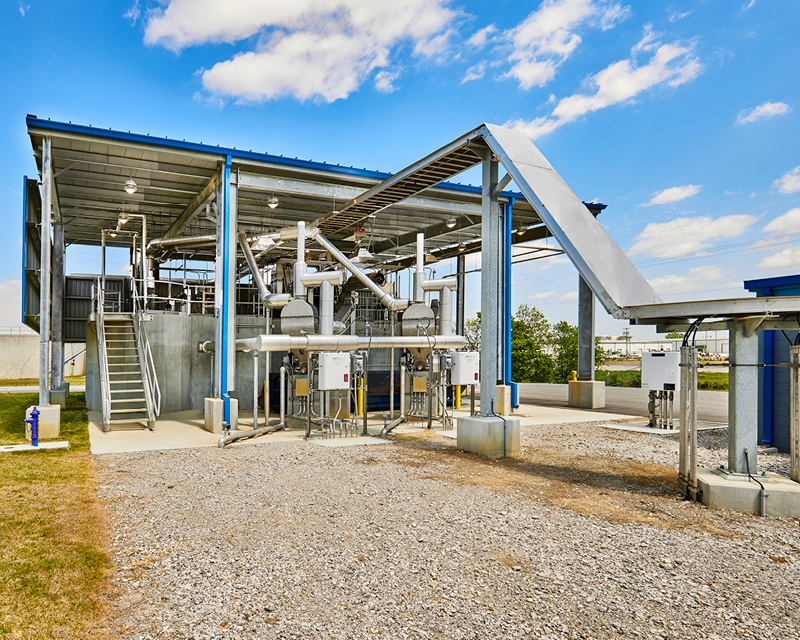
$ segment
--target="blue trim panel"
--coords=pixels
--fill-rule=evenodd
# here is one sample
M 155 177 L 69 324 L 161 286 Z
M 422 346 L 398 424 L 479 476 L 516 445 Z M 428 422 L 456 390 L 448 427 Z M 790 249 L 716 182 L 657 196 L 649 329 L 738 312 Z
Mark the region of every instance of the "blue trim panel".
M 512 210 L 515 200 L 513 196 L 504 207 L 504 259 L 503 270 L 504 302 L 504 317 L 503 321 L 504 341 L 503 357 L 505 384 L 511 386 L 511 403 L 513 408 L 519 408 L 517 383 L 511 381 L 512 371 L 512 364 L 511 360 L 512 354 L 511 344 L 512 340 L 511 331 L 512 324 L 511 285 L 512 250 Z
M 765 366 L 763 370 L 762 397 L 762 419 L 763 431 L 761 435 L 761 443 L 772 446 L 774 441 L 774 368 L 770 366 Z M 766 365 L 770 365 L 775 363 L 774 345 L 775 345 L 775 331 L 763 331 L 763 360 Z
M 292 167 L 326 171 L 346 175 L 371 178 L 382 181 L 394 174 L 333 164 L 310 161 L 230 148 L 202 144 L 127 132 L 101 129 L 89 126 L 54 121 L 31 117 L 26 117 L 27 127 L 55 132 L 85 135 L 116 142 L 142 144 L 183 151 L 210 155 L 215 157 L 230 156 L 232 161 L 243 160 L 251 160 L 261 162 L 268 162 Z M 454 191 L 481 194 L 481 187 L 444 182 L 435 187 Z M 499 196 L 507 198 L 524 197 L 519 193 L 504 191 Z M 605 205 L 593 205 L 601 208 Z
M 227 155 L 223 176 L 223 197 L 224 201 L 223 220 L 223 256 L 222 319 L 221 370 L 221 384 L 220 393 L 224 403 L 224 421 L 230 428 L 230 397 L 228 393 L 228 318 L 229 314 L 228 293 L 230 270 L 230 238 L 231 230 L 230 207 L 230 180 L 231 156 Z
M 783 286 L 800 285 L 800 275 L 789 275 L 791 276 L 786 276 L 758 279 L 744 281 L 744 288 L 749 291 L 754 292 L 758 292 L 765 289 Z
M 28 181 L 27 176 L 23 175 L 23 182 L 22 221 L 22 265 L 21 280 L 22 284 L 21 305 L 21 322 L 25 325 L 26 294 L 27 288 L 27 279 L 25 270 L 26 260 L 26 220 L 28 201 Z

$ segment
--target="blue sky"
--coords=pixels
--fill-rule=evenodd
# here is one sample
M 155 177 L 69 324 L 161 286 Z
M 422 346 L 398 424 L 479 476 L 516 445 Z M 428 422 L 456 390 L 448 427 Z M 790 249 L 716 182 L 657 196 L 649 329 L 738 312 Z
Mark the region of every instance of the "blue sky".
M 0 0 L 0 80 L 0 199 L 6 231 L 0 239 L 0 326 L 19 323 L 21 180 L 36 172 L 24 123 L 25 114 L 394 172 L 485 121 L 525 129 L 578 196 L 609 205 L 599 219 L 666 301 L 743 296 L 742 280 L 800 273 L 800 48 L 797 43 L 800 5 L 796 0 L 720 0 L 660 2 L 617 2 L 613 0 L 549 0 L 545 2 L 410 0 L 226 0 L 52 2 Z M 514 267 L 513 305 L 535 304 L 552 320 L 576 321 L 576 271 L 567 261 L 558 258 Z M 68 253 L 69 271 L 98 271 L 94 251 Z M 597 333 L 621 334 L 624 325 L 598 312 Z

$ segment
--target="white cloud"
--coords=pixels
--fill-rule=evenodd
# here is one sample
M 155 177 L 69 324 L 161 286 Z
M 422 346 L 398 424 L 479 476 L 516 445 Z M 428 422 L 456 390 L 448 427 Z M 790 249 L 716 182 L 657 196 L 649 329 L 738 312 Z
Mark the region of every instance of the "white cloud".
M 479 30 L 470 37 L 467 41 L 468 44 L 477 48 L 481 48 L 485 46 L 495 32 L 497 32 L 497 28 L 492 24 Z
M 399 73 L 387 71 L 379 71 L 375 77 L 375 88 L 381 92 L 390 93 L 396 91 L 397 87 L 392 83 L 399 77 Z
M 200 72 L 204 89 L 213 96 L 254 102 L 289 96 L 302 100 L 317 98 L 330 102 L 345 98 L 376 72 L 376 88 L 389 91 L 398 72 L 390 66 L 393 49 L 406 43 L 413 45 L 413 54 L 419 57 L 433 57 L 447 49 L 452 32 L 447 28 L 460 14 L 448 8 L 446 0 L 396 0 L 389 2 L 362 0 L 229 0 L 223 3 L 216 0 L 170 0 L 165 7 L 149 10 L 146 21 L 145 43 L 159 45 L 178 52 L 188 47 L 211 43 L 233 43 L 257 36 L 253 50 L 241 52 Z M 377 78 L 382 70 L 388 75 Z
M 798 166 L 784 174 L 780 179 L 774 181 L 773 186 L 777 188 L 780 193 L 787 194 L 794 193 L 800 191 L 800 166 Z
M 693 46 L 676 43 L 662 44 L 648 24 L 643 37 L 632 49 L 630 57 L 613 63 L 589 79 L 587 85 L 595 87 L 595 93 L 589 95 L 578 93 L 560 100 L 549 116 L 542 116 L 527 122 L 521 119 L 510 121 L 505 125 L 522 130 L 534 140 L 584 115 L 616 104 L 632 102 L 637 95 L 660 85 L 675 87 L 694 79 L 702 72 L 702 66 L 693 53 Z M 637 59 L 643 52 L 650 53 L 650 59 L 640 66 Z
M 551 298 L 557 295 L 557 293 L 555 290 L 551 290 L 551 291 L 533 294 L 528 296 L 528 299 L 535 300 Z
M 668 18 L 669 22 L 673 23 L 678 21 L 684 18 L 689 16 L 695 10 L 690 10 L 685 12 L 681 13 L 674 11 L 669 14 Z
M 780 252 L 766 257 L 757 264 L 757 268 L 764 270 L 792 269 L 800 267 L 800 248 L 788 248 Z
M 650 201 L 639 205 L 640 206 L 648 206 L 660 204 L 667 204 L 680 201 L 696 195 L 703 186 L 690 184 L 689 185 L 679 186 L 670 188 L 654 193 Z
M 756 0 L 749 0 L 749 2 L 745 5 L 743 5 L 742 10 L 743 11 L 751 8 L 756 2 Z
M 542 86 L 553 78 L 558 67 L 571 55 L 581 42 L 581 38 L 575 31 L 582 27 L 592 26 L 607 30 L 630 15 L 630 10 L 619 3 L 600 0 L 545 0 L 540 7 L 515 28 L 504 33 L 502 38 L 510 44 L 512 51 L 507 60 L 513 65 L 505 76 L 516 79 L 523 90 Z
M 781 115 L 788 113 L 792 110 L 790 106 L 782 102 L 774 102 L 766 101 L 760 105 L 751 109 L 742 110 L 737 117 L 736 124 L 741 125 L 747 123 L 754 122 L 760 119 Z
M 766 233 L 772 233 L 788 231 L 797 231 L 800 227 L 800 208 L 793 208 L 786 213 L 776 218 L 766 225 L 762 230 Z
M 719 281 L 723 276 L 723 271 L 717 265 L 709 265 L 692 268 L 682 275 L 666 275 L 648 280 L 654 290 L 661 294 L 672 293 L 681 293 L 695 291 L 701 288 L 700 285 L 706 285 L 710 282 Z
M 22 2 L 19 2 L 19 11 L 22 17 L 25 17 L 28 10 L 30 9 L 30 5 L 26 5 Z
M 636 242 L 630 250 L 628 255 L 645 254 L 660 258 L 694 252 L 709 247 L 712 240 L 734 238 L 740 236 L 758 219 L 754 216 L 741 214 L 720 217 L 716 219 L 706 216 L 690 218 L 680 218 L 664 223 L 649 223 L 641 233 L 635 237 Z
M 560 297 L 560 300 L 564 301 L 568 301 L 577 300 L 578 298 L 578 292 L 576 289 L 565 294 Z
M 140 5 L 139 0 L 135 0 L 134 4 L 123 14 L 123 18 L 130 20 L 131 24 L 135 25 L 139 18 L 141 14 Z
M 464 84 L 467 82 L 479 79 L 483 77 L 488 66 L 486 62 L 482 61 L 474 65 L 468 69 L 462 79 L 460 84 Z

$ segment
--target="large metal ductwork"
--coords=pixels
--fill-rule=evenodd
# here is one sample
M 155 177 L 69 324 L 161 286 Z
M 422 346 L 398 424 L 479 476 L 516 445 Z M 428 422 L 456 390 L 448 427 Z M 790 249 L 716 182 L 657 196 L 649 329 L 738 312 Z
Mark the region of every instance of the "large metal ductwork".
M 425 298 L 423 284 L 425 280 L 424 263 L 424 242 L 425 238 L 424 233 L 418 233 L 416 241 L 416 270 L 414 274 L 414 302 L 419 303 L 425 303 Z
M 320 314 L 319 333 L 323 335 L 333 335 L 334 331 L 334 285 L 341 285 L 344 279 L 342 271 L 330 271 L 326 272 L 321 272 L 307 273 L 300 278 L 305 287 L 309 287 L 320 286 L 321 290 L 320 301 Z
M 382 289 L 365 273 L 327 239 L 314 227 L 307 232 L 308 237 L 313 239 L 324 248 L 325 248 L 332 257 L 345 267 L 355 276 L 378 298 L 379 302 L 392 311 L 398 311 L 406 309 L 410 305 L 407 299 L 396 298 Z
M 291 299 L 290 294 L 275 294 L 271 293 L 264 282 L 253 255 L 244 232 L 237 233 L 237 239 L 242 249 L 244 256 L 249 268 L 262 300 L 267 306 L 272 308 L 285 306 Z
M 457 288 L 457 278 L 446 278 L 423 281 L 422 286 L 425 291 L 434 291 L 438 290 L 440 293 L 440 307 L 439 311 L 440 327 L 440 333 L 443 335 L 453 335 L 453 290 Z
M 305 260 L 305 245 L 306 229 L 304 221 L 298 221 L 297 226 L 296 238 L 297 246 L 297 256 L 294 268 L 294 297 L 305 298 L 306 294 L 306 288 L 302 281 L 303 276 L 307 270 L 307 266 Z

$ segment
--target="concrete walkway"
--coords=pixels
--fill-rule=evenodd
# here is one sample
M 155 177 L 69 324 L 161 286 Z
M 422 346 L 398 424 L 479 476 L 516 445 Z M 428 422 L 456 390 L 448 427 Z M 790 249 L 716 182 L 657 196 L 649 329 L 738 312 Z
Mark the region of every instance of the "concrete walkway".
M 205 432 L 203 412 L 198 410 L 165 414 L 159 417 L 154 431 L 148 430 L 143 423 L 115 429 L 107 433 L 103 432 L 101 426 L 101 416 L 99 412 L 89 412 L 89 430 L 91 453 L 101 454 L 217 446 L 220 435 Z M 630 415 L 524 405 L 514 415 L 520 416 L 522 425 L 555 424 L 586 422 L 630 420 Z M 368 430 L 371 435 L 345 438 L 322 438 L 318 432 L 313 432 L 309 442 L 320 446 L 333 447 L 392 443 L 378 437 L 383 426 L 383 412 L 369 415 Z M 289 428 L 227 446 L 244 446 L 255 443 L 298 441 L 305 439 L 305 428 Z M 401 434 L 417 432 L 425 429 L 426 422 L 411 419 L 395 428 L 395 433 Z M 444 431 L 435 422 L 433 431 L 447 437 L 457 437 L 457 430 Z M 252 428 L 252 418 L 241 418 L 240 423 L 244 433 Z M 463 409 L 455 412 L 456 418 L 468 416 L 469 410 Z M 272 424 L 276 423 L 278 418 L 272 417 Z M 264 427 L 262 416 L 259 427 Z
M 0 389 L 0 393 L 39 393 L 39 386 L 2 386 Z M 85 392 L 85 386 L 83 385 L 70 386 L 70 392 Z

